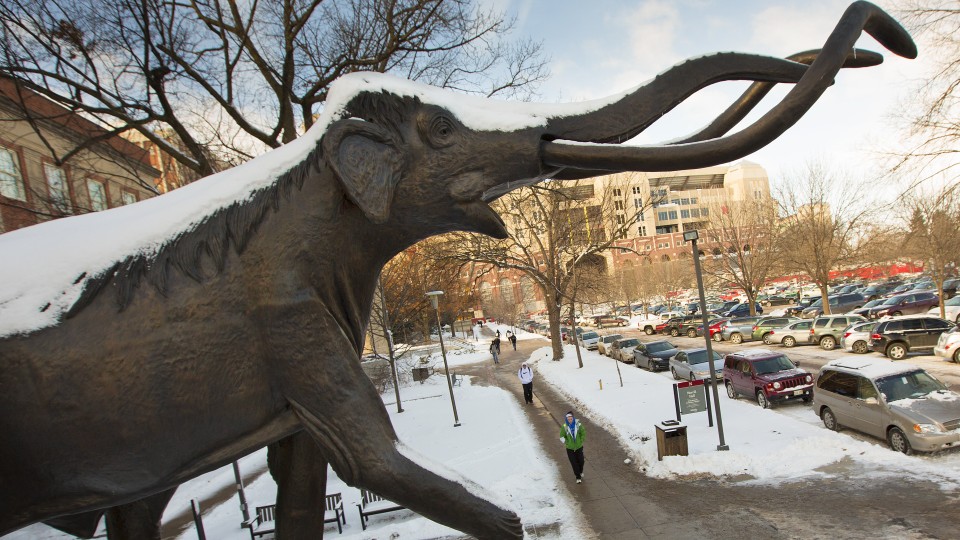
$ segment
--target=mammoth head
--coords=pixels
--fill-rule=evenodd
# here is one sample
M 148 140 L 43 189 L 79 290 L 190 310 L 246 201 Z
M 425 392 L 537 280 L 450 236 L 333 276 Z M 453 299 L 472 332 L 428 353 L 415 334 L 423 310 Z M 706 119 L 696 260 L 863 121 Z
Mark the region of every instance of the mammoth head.
M 457 94 L 379 74 L 357 73 L 339 80 L 331 90 L 327 106 L 329 123 L 322 143 L 324 158 L 340 180 L 346 194 L 371 222 L 417 231 L 418 237 L 462 229 L 505 238 L 507 230 L 487 204 L 509 191 L 547 178 L 572 179 L 623 171 L 665 171 L 710 166 L 739 159 L 768 144 L 796 122 L 829 87 L 840 68 L 873 66 L 883 61 L 881 55 L 852 48 L 864 29 L 895 54 L 913 58 L 917 51 L 907 32 L 883 11 L 869 3 L 858 2 L 850 6 L 822 49 L 783 59 L 736 53 L 722 53 L 689 60 L 670 69 L 643 86 L 607 99 L 576 104 L 556 105 L 502 102 Z M 758 81 L 743 96 L 704 130 L 681 141 L 651 146 L 628 146 L 619 144 L 634 137 L 699 89 L 727 79 Z M 731 136 L 725 136 L 775 83 L 795 83 L 788 95 L 757 121 Z

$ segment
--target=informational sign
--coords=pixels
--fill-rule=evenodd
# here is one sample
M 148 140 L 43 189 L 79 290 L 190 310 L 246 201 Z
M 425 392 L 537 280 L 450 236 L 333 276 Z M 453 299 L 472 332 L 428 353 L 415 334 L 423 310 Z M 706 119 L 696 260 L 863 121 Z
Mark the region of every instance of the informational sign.
M 676 384 L 677 390 L 676 395 L 679 408 L 681 414 L 689 414 L 703 412 L 708 410 L 707 398 L 704 383 L 701 379 L 694 381 L 682 382 Z

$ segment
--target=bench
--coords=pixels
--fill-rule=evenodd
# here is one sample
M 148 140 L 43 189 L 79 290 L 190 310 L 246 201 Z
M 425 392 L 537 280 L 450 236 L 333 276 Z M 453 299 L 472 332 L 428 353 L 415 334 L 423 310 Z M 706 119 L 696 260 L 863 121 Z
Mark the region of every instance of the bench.
M 268 505 L 256 507 L 256 517 L 250 519 L 242 524 L 242 527 L 250 529 L 251 540 L 256 540 L 257 537 L 275 533 L 276 505 Z M 342 526 L 346 524 L 345 513 L 342 498 L 340 492 L 325 496 L 324 523 L 337 523 L 338 533 L 342 534 Z
M 455 371 L 452 375 L 452 385 L 455 386 L 461 386 L 461 383 L 463 379 L 463 375 L 457 375 Z
M 366 523 L 368 516 L 406 509 L 404 507 L 390 501 L 384 499 L 378 495 L 365 489 L 361 489 L 361 503 L 357 504 L 361 519 L 361 524 L 364 531 L 366 528 Z

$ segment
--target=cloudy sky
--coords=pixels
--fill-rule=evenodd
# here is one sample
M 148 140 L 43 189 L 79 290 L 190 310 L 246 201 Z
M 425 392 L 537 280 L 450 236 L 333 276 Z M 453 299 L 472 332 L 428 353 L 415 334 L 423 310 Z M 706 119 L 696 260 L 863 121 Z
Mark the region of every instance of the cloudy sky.
M 851 1 L 847 0 L 724 0 L 600 0 L 592 2 L 533 0 L 488 0 L 518 16 L 518 33 L 543 41 L 545 51 L 551 58 L 552 77 L 540 90 L 542 102 L 593 100 L 637 85 L 687 58 L 725 50 L 782 57 L 821 46 Z M 891 54 L 865 34 L 856 46 L 883 53 L 886 61 L 878 67 L 841 71 L 836 83 L 801 121 L 773 143 L 747 158 L 764 166 L 774 182 L 813 159 L 844 167 L 856 175 L 869 175 L 883 165 L 879 150 L 903 147 L 897 122 L 929 66 L 924 62 L 921 42 L 919 60 L 909 61 Z M 697 93 L 635 140 L 639 143 L 655 143 L 688 134 L 708 123 L 738 96 L 748 83 L 723 83 Z M 745 122 L 756 118 L 786 93 L 787 87 L 781 84 Z

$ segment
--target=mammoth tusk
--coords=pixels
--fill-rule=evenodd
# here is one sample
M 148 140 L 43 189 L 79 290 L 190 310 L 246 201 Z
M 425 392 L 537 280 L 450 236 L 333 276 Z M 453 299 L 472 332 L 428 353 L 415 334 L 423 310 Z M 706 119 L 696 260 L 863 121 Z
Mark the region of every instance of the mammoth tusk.
M 541 146 L 541 159 L 545 166 L 608 171 L 665 171 L 705 167 L 728 162 L 746 156 L 771 142 L 797 122 L 832 83 L 835 76 L 845 63 L 857 39 L 864 30 L 894 53 L 905 58 L 916 58 L 917 50 L 908 33 L 893 19 L 879 8 L 867 2 L 856 2 L 847 9 L 821 51 L 801 79 L 781 101 L 757 121 L 738 133 L 726 137 L 702 141 L 669 145 L 630 147 L 576 143 L 544 142 Z M 580 176 L 573 172 L 570 177 Z

